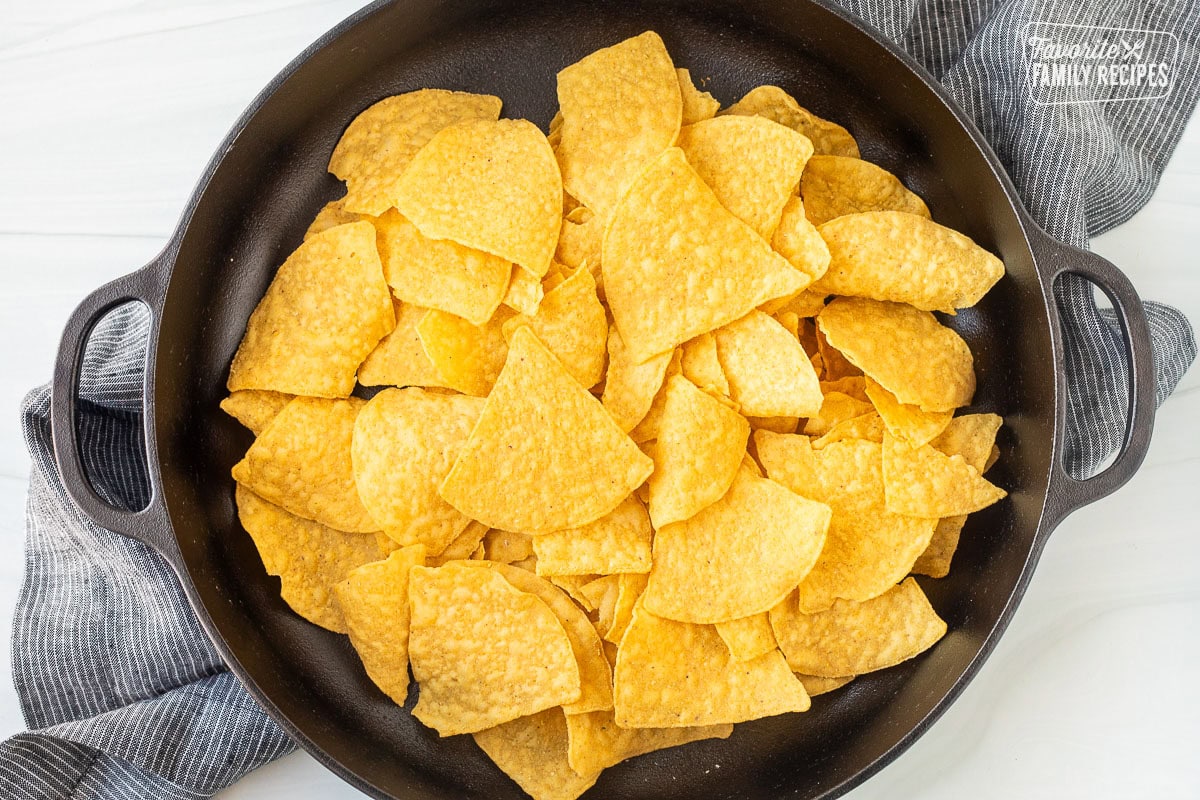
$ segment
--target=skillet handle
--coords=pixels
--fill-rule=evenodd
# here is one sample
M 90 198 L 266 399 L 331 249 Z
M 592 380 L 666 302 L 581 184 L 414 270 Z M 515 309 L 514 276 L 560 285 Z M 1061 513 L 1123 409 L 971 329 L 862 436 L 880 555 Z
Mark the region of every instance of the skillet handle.
M 1152 342 L 1147 318 L 1140 298 L 1127 276 L 1110 262 L 1095 254 L 1057 241 L 1038 228 L 1033 237 L 1038 268 L 1052 297 L 1054 281 L 1063 274 L 1080 276 L 1098 286 L 1111 302 L 1118 320 L 1128 361 L 1129 390 L 1124 438 L 1116 457 L 1110 466 L 1094 476 L 1081 480 L 1071 477 L 1060 462 L 1066 431 L 1066 403 L 1061 403 L 1056 428 L 1055 456 L 1052 466 L 1044 517 L 1050 531 L 1074 510 L 1111 494 L 1130 479 L 1144 460 L 1150 444 L 1156 407 L 1156 383 Z M 1061 396 L 1065 397 L 1065 375 L 1060 368 Z
M 113 506 L 97 493 L 84 471 L 75 422 L 80 373 L 85 347 L 96 324 L 109 311 L 129 301 L 138 301 L 147 306 L 153 316 L 159 316 L 165 291 L 163 261 L 166 256 L 161 255 L 141 270 L 119 278 L 97 289 L 84 299 L 70 316 L 61 339 L 52 380 L 50 415 L 52 439 L 58 469 L 65 491 L 86 517 L 99 526 L 139 541 L 173 561 L 170 555 L 176 547 L 163 502 L 158 474 L 151 459 L 147 458 L 151 495 L 147 507 L 136 512 Z M 148 357 L 143 385 L 143 422 L 148 420 L 145 405 L 149 387 L 151 362 Z M 148 443 L 152 433 L 148 425 L 144 429 Z

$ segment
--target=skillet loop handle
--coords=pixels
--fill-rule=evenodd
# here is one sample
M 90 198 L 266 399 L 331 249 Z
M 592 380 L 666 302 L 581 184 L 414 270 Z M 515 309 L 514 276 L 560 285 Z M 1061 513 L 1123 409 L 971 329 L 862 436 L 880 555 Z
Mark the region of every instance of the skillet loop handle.
M 1055 453 L 1045 511 L 1049 531 L 1074 510 L 1111 494 L 1127 482 L 1143 462 L 1150 444 L 1156 407 L 1156 383 L 1152 342 L 1148 321 L 1140 298 L 1127 276 L 1111 263 L 1096 254 L 1059 242 L 1039 229 L 1037 238 L 1039 268 L 1045 277 L 1048 293 L 1052 294 L 1054 281 L 1063 274 L 1081 276 L 1099 287 L 1112 304 L 1119 323 L 1127 359 L 1129 393 L 1123 441 L 1114 461 L 1098 474 L 1080 481 L 1067 473 L 1061 461 L 1066 430 L 1066 405 L 1064 400 L 1058 412 Z M 1059 380 L 1066 383 L 1061 369 Z
M 139 541 L 166 557 L 176 548 L 163 504 L 158 474 L 151 460 L 147 459 L 151 496 L 145 509 L 133 511 L 114 506 L 97 494 L 84 469 L 76 427 L 77 396 L 85 347 L 95 326 L 106 313 L 129 301 L 138 301 L 147 306 L 153 316 L 159 317 L 165 290 L 161 257 L 140 270 L 119 278 L 101 287 L 85 298 L 71 314 L 60 342 L 52 383 L 50 415 L 52 439 L 58 469 L 65 491 L 85 516 L 99 526 Z M 149 418 L 145 406 L 149 393 L 149 362 L 143 384 L 143 425 Z M 147 443 L 153 434 L 147 424 L 144 428 Z

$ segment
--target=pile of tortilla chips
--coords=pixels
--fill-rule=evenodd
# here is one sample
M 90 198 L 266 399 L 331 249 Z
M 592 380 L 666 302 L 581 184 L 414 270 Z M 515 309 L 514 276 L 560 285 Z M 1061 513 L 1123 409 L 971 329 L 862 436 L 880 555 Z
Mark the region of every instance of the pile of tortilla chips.
M 926 204 L 893 175 L 861 159 L 851 132 L 806 110 L 780 88 L 760 86 L 726 109 L 673 64 L 659 37 L 650 31 L 586 57 L 558 73 L 559 111 L 547 135 L 526 120 L 500 119 L 501 99 L 433 89 L 388 98 L 365 110 L 348 128 L 329 162 L 347 194 L 323 209 L 255 309 L 231 367 L 224 407 L 258 437 L 234 469 L 240 518 L 291 608 L 317 625 L 348 634 L 371 680 L 399 705 L 409 696 L 409 669 L 420 690 L 413 714 L 441 736 L 470 734 L 493 761 L 537 800 L 571 800 L 590 788 L 604 768 L 649 751 L 731 734 L 733 723 L 810 708 L 810 697 L 920 654 L 947 631 L 912 575 L 945 576 L 966 516 L 1006 496 L 983 476 L 996 457 L 997 415 L 959 412 L 972 403 L 976 380 L 970 348 L 934 315 L 976 303 L 1005 272 L 997 257 L 931 219 Z

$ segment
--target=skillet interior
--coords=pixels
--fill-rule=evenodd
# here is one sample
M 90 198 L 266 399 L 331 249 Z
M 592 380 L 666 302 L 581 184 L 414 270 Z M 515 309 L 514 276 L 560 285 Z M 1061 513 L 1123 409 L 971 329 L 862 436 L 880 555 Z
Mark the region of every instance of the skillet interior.
M 319 207 L 341 191 L 324 167 L 338 136 L 357 112 L 386 95 L 428 86 L 495 93 L 505 100 L 505 116 L 527 117 L 545 127 L 556 108 L 554 73 L 589 52 L 650 28 L 662 34 L 674 59 L 726 105 L 761 82 L 781 85 L 807 107 L 850 128 L 866 157 L 892 171 L 926 199 L 936 220 L 964 232 L 1003 257 L 1009 274 L 979 306 L 949 321 L 972 345 L 979 381 L 974 410 L 996 411 L 1007 418 L 994 480 L 1011 491 L 1010 499 L 970 518 L 950 578 L 921 582 L 951 631 L 929 654 L 814 700 L 812 711 L 739 725 L 727 742 L 704 742 L 640 758 L 606 772 L 592 795 L 610 798 L 759 797 L 836 795 L 863 779 L 915 738 L 1005 620 L 1010 599 L 1019 596 L 1036 553 L 1054 431 L 1055 365 L 1043 292 L 1017 214 L 987 159 L 937 96 L 899 60 L 838 16 L 811 3 L 513 1 L 469 2 L 415 0 L 378 7 L 315 52 L 266 98 L 222 156 L 186 224 L 162 316 L 153 377 L 153 422 L 164 494 L 181 552 L 185 584 L 209 631 L 222 639 L 237 671 L 316 754 L 367 792 L 405 798 L 521 797 L 465 736 L 440 741 L 369 683 L 346 639 L 310 626 L 287 609 L 236 519 L 229 469 L 250 444 L 250 435 L 218 410 L 228 366 L 251 310 Z

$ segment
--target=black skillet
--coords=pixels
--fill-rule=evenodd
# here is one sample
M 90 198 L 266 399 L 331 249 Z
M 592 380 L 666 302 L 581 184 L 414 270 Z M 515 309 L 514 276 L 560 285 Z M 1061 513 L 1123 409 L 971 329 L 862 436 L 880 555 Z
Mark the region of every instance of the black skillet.
M 762 82 L 783 86 L 810 109 L 849 128 L 866 157 L 895 173 L 927 200 L 935 219 L 967 234 L 1004 259 L 1008 273 L 978 307 L 949 320 L 973 349 L 979 381 L 974 408 L 1003 414 L 1002 459 L 993 478 L 1011 493 L 1006 501 L 970 518 L 950 577 L 921 582 L 950 631 L 930 652 L 903 665 L 857 679 L 848 688 L 815 700 L 811 711 L 738 725 L 729 740 L 704 742 L 639 758 L 607 771 L 589 796 L 609 798 L 808 798 L 840 796 L 897 757 L 944 711 L 978 670 L 1010 620 L 1049 533 L 1070 511 L 1112 492 L 1133 474 L 1148 448 L 1154 409 L 1152 358 L 1145 312 L 1129 281 L 1107 261 L 1053 241 L 1027 216 L 994 153 L 933 79 L 901 51 L 840 13 L 810 0 L 591 2 L 582 0 L 411 0 L 372 4 L 323 37 L 284 70 L 246 111 L 208 165 L 168 246 L 151 264 L 96 291 L 73 313 L 62 341 L 53 384 L 53 439 L 66 488 L 96 523 L 146 542 L 172 564 L 201 622 L 229 665 L 273 717 L 316 758 L 370 796 L 381 798 L 516 798 L 521 794 L 465 736 L 442 741 L 372 687 L 346 639 L 308 624 L 287 609 L 235 517 L 230 468 L 250 444 L 248 434 L 218 410 L 230 361 L 252 309 L 318 209 L 340 189 L 324 167 L 344 127 L 358 112 L 384 96 L 428 86 L 496 94 L 505 100 L 505 114 L 547 125 L 556 107 L 555 72 L 593 50 L 652 28 L 662 35 L 672 55 L 725 104 Z M 114 509 L 99 498 L 81 469 L 73 422 L 81 352 L 92 326 L 104 312 L 129 299 L 144 302 L 153 313 L 144 416 L 152 500 L 138 513 Z M 1094 479 L 1075 482 L 1061 468 L 1065 407 L 1062 342 L 1050 286 L 1063 273 L 1080 274 L 1100 286 L 1116 308 L 1130 355 L 1131 394 L 1124 447 L 1113 465 Z

